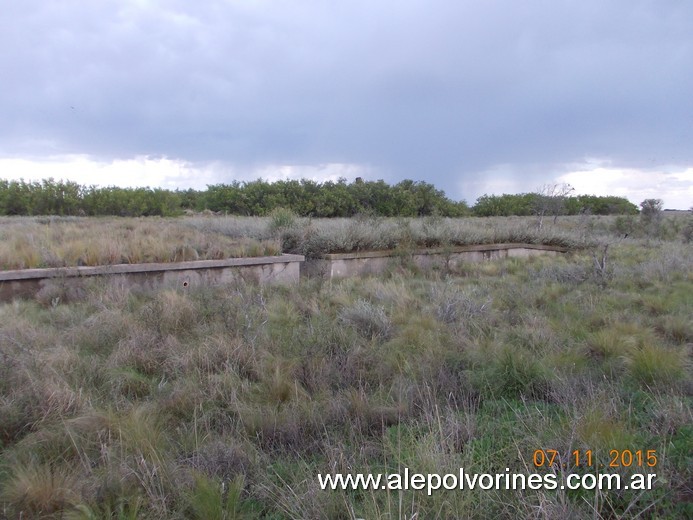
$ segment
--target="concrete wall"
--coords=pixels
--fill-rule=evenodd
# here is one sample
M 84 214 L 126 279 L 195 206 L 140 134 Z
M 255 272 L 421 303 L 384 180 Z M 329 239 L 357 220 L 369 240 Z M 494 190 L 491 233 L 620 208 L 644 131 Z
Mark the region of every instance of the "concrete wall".
M 328 279 L 334 279 L 347 277 L 382 273 L 399 262 L 408 261 L 422 269 L 454 269 L 467 262 L 481 262 L 510 257 L 527 257 L 537 255 L 555 255 L 565 252 L 565 248 L 550 246 L 527 244 L 492 244 L 409 251 L 383 251 L 341 254 L 328 254 L 319 259 L 308 259 L 302 266 L 301 270 L 302 276 L 321 277 Z
M 90 284 L 103 279 L 133 291 L 161 288 L 182 288 L 233 283 L 239 280 L 261 284 L 298 284 L 300 276 L 319 277 L 333 279 L 382 273 L 403 262 L 412 263 L 421 269 L 454 269 L 467 262 L 482 262 L 508 257 L 526 257 L 536 255 L 555 255 L 567 250 L 559 247 L 524 244 L 493 244 L 408 251 L 383 251 L 340 254 L 329 254 L 319 259 L 306 260 L 300 255 L 284 255 L 280 256 L 150 264 L 124 264 L 105 266 L 18 270 L 14 271 L 0 271 L 0 301 L 10 301 L 17 297 L 34 298 L 45 303 L 80 299 Z
M 197 261 L 173 263 L 127 264 L 103 266 L 0 271 L 0 301 L 10 301 L 16 297 L 35 298 L 48 304 L 57 298 L 61 301 L 79 299 L 88 285 L 96 279 L 106 279 L 133 290 L 146 290 L 164 287 L 177 287 L 183 289 L 200 285 L 215 285 L 231 283 L 241 280 L 263 284 L 298 284 L 300 275 L 300 264 L 305 260 L 302 255 L 284 255 L 280 256 Z

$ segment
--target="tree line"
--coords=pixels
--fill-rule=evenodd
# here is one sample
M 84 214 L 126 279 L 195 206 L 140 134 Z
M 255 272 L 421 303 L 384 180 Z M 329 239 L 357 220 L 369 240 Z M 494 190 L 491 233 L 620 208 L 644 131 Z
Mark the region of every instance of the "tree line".
M 638 207 L 623 197 L 611 196 L 580 195 L 574 196 L 546 195 L 541 193 L 526 193 L 522 194 L 485 195 L 478 198 L 472 209 L 474 216 L 527 216 L 540 214 L 555 215 L 575 215 L 587 213 L 597 215 L 635 215 L 639 213 Z
M 530 193 L 515 195 L 484 195 L 470 208 L 465 201 L 453 201 L 430 183 L 408 180 L 390 185 L 381 180 L 348 182 L 344 179 L 319 183 L 307 179 L 270 182 L 261 180 L 210 185 L 204 190 L 171 190 L 159 188 L 131 188 L 86 186 L 70 181 L 55 180 L 51 178 L 44 181 L 0 180 L 0 215 L 121 216 L 177 216 L 189 211 L 197 212 L 208 211 L 219 213 L 248 216 L 264 216 L 279 208 L 289 209 L 301 217 L 351 217 L 358 214 L 411 217 L 434 215 L 446 217 L 554 214 L 569 215 L 587 212 L 594 214 L 637 214 L 639 209 L 625 198 L 615 197 L 546 195 L 541 193 Z

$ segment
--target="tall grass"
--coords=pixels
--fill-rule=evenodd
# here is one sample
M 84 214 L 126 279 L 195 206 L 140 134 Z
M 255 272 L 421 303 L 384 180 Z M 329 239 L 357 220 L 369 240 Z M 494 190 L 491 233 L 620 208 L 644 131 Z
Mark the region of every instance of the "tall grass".
M 192 229 L 183 223 L 182 219 L 131 218 L 23 217 L 2 217 L 0 221 L 0 269 L 21 269 L 42 267 L 87 266 L 110 264 L 189 261 L 201 259 L 220 259 L 234 257 L 275 255 L 280 252 L 278 240 L 270 238 L 256 239 L 245 236 L 231 237 L 210 231 Z
M 594 275 L 590 250 L 576 251 L 569 257 L 540 257 L 461 266 L 458 271 L 413 271 L 400 266 L 381 276 L 328 282 L 306 281 L 296 288 L 265 287 L 239 282 L 226 286 L 129 294 L 113 284 L 90 287 L 81 301 L 50 306 L 22 300 L 0 306 L 0 513 L 8 518 L 621 518 L 685 518 L 691 514 L 690 496 L 693 401 L 690 318 L 693 313 L 692 246 L 676 242 L 620 241 L 606 227 L 599 239 L 610 239 L 607 283 Z M 566 490 L 466 491 L 323 491 L 318 488 L 317 473 L 412 472 L 422 473 L 499 472 L 539 473 L 556 469 L 533 467 L 533 453 L 539 449 L 555 449 L 565 462 L 575 450 L 592 450 L 597 463 L 608 463 L 610 449 L 657 450 L 657 487 L 650 492 Z M 414 235 L 420 223 L 393 223 Z M 619 468 L 623 474 L 651 471 L 646 468 Z M 269 234 L 265 220 L 254 231 Z
M 191 217 L 184 220 L 186 224 L 200 230 L 211 231 L 232 237 L 249 236 L 258 239 L 266 239 L 280 235 L 284 252 L 300 253 L 311 257 L 329 253 L 338 253 L 359 251 L 454 246 L 497 243 L 525 243 L 555 245 L 569 247 L 585 247 L 596 243 L 602 239 L 614 240 L 621 235 L 614 228 L 614 219 L 609 217 L 586 219 L 582 217 L 562 217 L 554 224 L 538 227 L 536 219 L 527 217 L 500 217 L 455 219 L 438 217 L 410 218 L 388 218 L 365 215 L 353 218 L 320 219 L 300 218 L 282 210 L 267 218 L 255 217 Z
M 319 219 L 299 218 L 288 210 L 278 209 L 268 217 L 202 216 L 169 218 L 0 217 L 0 269 L 12 269 L 151 262 L 169 262 L 236 257 L 275 255 L 284 252 L 316 257 L 322 254 L 391 249 L 406 251 L 413 248 L 446 247 L 498 243 L 522 243 L 554 245 L 577 249 L 615 242 L 623 236 L 620 221 L 613 217 L 562 217 L 557 222 L 540 227 L 532 217 L 499 217 L 454 219 L 437 217 L 411 218 L 390 218 L 363 216 L 350 219 Z M 669 217 L 663 230 L 682 227 L 676 217 Z M 677 234 L 662 231 L 661 237 L 678 238 Z M 657 238 L 647 234 L 644 238 L 650 244 Z

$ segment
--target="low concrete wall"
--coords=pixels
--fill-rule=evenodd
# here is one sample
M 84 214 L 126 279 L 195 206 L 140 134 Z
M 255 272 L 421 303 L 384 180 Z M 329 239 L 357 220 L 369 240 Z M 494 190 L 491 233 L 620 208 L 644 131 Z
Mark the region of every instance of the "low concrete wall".
M 555 255 L 566 252 L 566 248 L 551 246 L 528 244 L 490 244 L 409 251 L 380 251 L 338 254 L 328 254 L 318 259 L 310 259 L 303 263 L 301 272 L 302 276 L 319 277 L 330 279 L 381 273 L 392 267 L 395 262 L 408 261 L 422 269 L 454 269 L 466 262 L 480 262 L 510 257 L 526 257 L 538 255 Z
M 35 298 L 46 303 L 79 299 L 85 292 L 88 284 L 103 279 L 131 290 L 147 290 L 170 287 L 183 289 L 200 285 L 216 285 L 230 283 L 241 280 L 264 284 L 298 284 L 300 276 L 319 277 L 331 279 L 382 273 L 402 262 L 410 262 L 422 269 L 454 269 L 467 262 L 480 262 L 508 257 L 525 257 L 537 255 L 554 255 L 566 252 L 565 248 L 550 246 L 526 244 L 492 244 L 406 251 L 382 251 L 339 254 L 328 254 L 321 258 L 305 261 L 304 256 L 286 254 L 279 256 L 196 261 L 173 263 L 123 264 L 105 266 L 35 269 L 0 271 L 0 301 L 10 301 L 16 297 Z
M 88 282 L 100 278 L 108 278 L 115 283 L 135 290 L 140 289 L 145 290 L 163 287 L 187 288 L 203 284 L 214 285 L 229 283 L 239 280 L 251 281 L 261 284 L 298 284 L 300 275 L 300 264 L 305 260 L 302 255 L 285 255 L 279 256 L 260 257 L 166 263 L 126 264 L 102 266 L 15 270 L 9 271 L 0 271 L 0 301 L 10 301 L 16 297 L 35 298 L 48 303 L 59 297 L 60 301 L 76 299 L 83 293 Z

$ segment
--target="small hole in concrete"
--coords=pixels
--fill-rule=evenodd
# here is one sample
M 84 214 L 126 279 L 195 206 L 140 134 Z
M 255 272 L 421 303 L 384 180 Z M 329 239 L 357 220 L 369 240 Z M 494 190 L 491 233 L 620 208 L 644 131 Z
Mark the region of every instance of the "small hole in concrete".
M 183 287 L 188 287 L 189 283 L 190 282 L 187 281 L 183 282 Z

